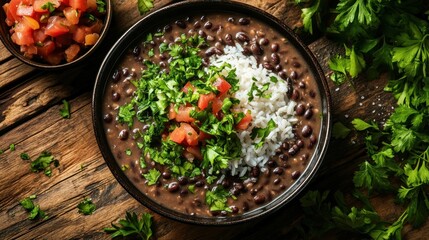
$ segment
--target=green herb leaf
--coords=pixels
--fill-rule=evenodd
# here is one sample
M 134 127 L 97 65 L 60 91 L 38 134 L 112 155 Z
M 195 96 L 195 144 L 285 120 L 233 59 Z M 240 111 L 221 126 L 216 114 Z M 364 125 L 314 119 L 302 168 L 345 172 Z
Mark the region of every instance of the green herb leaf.
M 112 223 L 112 227 L 104 228 L 104 232 L 110 234 L 112 239 L 118 237 L 126 237 L 128 236 L 138 238 L 138 239 L 149 240 L 153 234 L 151 229 L 152 225 L 152 216 L 148 213 L 143 213 L 140 220 L 135 212 L 131 213 L 127 212 L 125 219 L 119 219 L 119 226 Z
M 51 153 L 44 151 L 46 152 L 43 152 L 38 156 L 36 160 L 35 160 L 30 163 L 30 167 L 33 172 L 37 172 L 44 171 L 44 172 L 46 176 L 50 176 L 51 174 L 50 164 L 54 162 L 54 158 L 51 154 Z
M 13 143 L 9 145 L 9 150 L 11 151 L 15 151 L 15 143 L 14 145 Z
M 69 119 L 70 117 L 70 106 L 69 102 L 68 102 L 65 100 L 62 101 L 63 104 L 63 108 L 60 109 L 60 113 L 63 118 L 65 118 Z
M 28 154 L 26 153 L 21 153 L 20 156 L 21 159 L 24 160 L 30 160 L 30 158 Z
M 32 195 L 23 199 L 19 202 L 22 207 L 29 213 L 28 219 L 32 220 L 37 219 L 46 219 L 47 217 L 45 213 L 45 212 L 40 209 L 40 206 L 34 204 L 32 200 L 36 199 L 36 195 Z
M 153 168 L 151 169 L 150 169 L 148 173 L 143 175 L 147 181 L 148 186 L 149 185 L 153 185 L 156 184 L 156 183 L 161 175 L 161 174 L 157 169 Z
M 106 13 L 106 2 L 105 4 L 104 0 L 96 0 L 97 7 L 97 11 L 100 13 Z
M 154 5 L 153 2 L 153 0 L 138 0 L 138 8 L 140 15 L 142 15 L 146 13 L 152 9 Z
M 96 207 L 94 203 L 93 203 L 91 198 L 85 198 L 83 201 L 78 204 L 77 208 L 79 209 L 78 212 L 84 215 L 91 215 L 96 209 Z
M 332 134 L 334 138 L 339 139 L 343 139 L 347 137 L 351 130 L 344 125 L 344 124 L 340 122 L 336 122 L 333 126 Z
M 207 191 L 205 197 L 206 202 L 210 207 L 210 211 L 224 211 L 231 212 L 232 210 L 228 207 L 227 203 L 227 199 L 230 195 L 230 193 L 222 188 L 222 187 L 219 186 L 217 187 L 210 191 L 210 190 Z
M 46 10 L 47 10 L 52 13 L 52 12 L 56 11 L 54 10 L 56 9 L 54 4 L 50 2 L 48 2 L 41 6 L 41 9 Z

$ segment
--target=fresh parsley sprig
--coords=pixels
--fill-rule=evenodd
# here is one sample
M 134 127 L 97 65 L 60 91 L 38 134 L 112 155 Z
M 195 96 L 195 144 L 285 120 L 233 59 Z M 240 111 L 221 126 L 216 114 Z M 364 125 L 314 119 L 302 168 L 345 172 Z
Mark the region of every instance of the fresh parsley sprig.
M 112 227 L 108 227 L 103 229 L 106 233 L 110 234 L 112 239 L 116 237 L 120 237 L 120 236 L 124 237 L 131 236 L 136 237 L 140 239 L 146 240 L 150 239 L 153 233 L 151 228 L 152 226 L 152 216 L 148 213 L 143 213 L 140 219 L 139 219 L 137 214 L 133 212 L 132 213 L 126 212 L 126 216 L 125 219 L 119 219 L 119 225 L 112 223 Z

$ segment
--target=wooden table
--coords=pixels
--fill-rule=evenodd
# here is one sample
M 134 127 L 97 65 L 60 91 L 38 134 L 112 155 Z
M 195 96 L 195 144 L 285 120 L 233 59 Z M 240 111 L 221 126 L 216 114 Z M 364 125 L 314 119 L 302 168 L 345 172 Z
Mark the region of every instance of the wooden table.
M 110 237 L 101 230 L 124 216 L 126 211 L 134 211 L 138 213 L 149 211 L 130 196 L 117 182 L 107 167 L 98 149 L 93 132 L 91 118 L 91 95 L 96 73 L 106 50 L 102 50 L 89 64 L 62 72 L 44 72 L 25 65 L 11 55 L 1 43 L 0 48 L 0 149 L 5 151 L 0 157 L 0 239 L 106 239 Z M 228 227 L 209 227 L 189 225 L 170 220 L 153 213 L 156 239 L 283 239 L 294 235 L 293 226 L 303 215 L 297 199 L 291 203 L 263 221 L 259 221 Z M 350 126 L 350 121 L 356 117 L 371 120 L 383 121 L 391 112 L 394 101 L 392 96 L 382 91 L 387 79 L 381 78 L 373 81 L 357 81 L 353 88 L 348 84 L 338 87 L 329 82 L 332 97 L 334 122 L 340 121 Z M 326 158 L 318 175 L 308 189 L 342 189 L 349 193 L 351 188 L 351 177 L 357 166 L 366 156 L 362 143 L 354 132 L 344 140 L 332 140 Z M 124 31 L 141 17 L 138 13 L 136 0 L 113 0 L 114 6 L 113 25 L 103 49 L 109 49 L 113 43 Z M 241 0 L 267 11 L 283 21 L 292 28 L 300 27 L 300 9 L 293 5 L 293 1 L 271 0 Z M 53 170 L 52 177 L 48 177 L 41 173 L 32 173 L 29 169 L 29 163 L 20 159 L 20 154 L 25 151 L 34 159 L 44 150 L 50 151 L 60 162 L 60 167 Z M 324 38 L 314 39 L 305 38 L 309 46 L 320 62 L 327 76 L 331 73 L 326 65 L 331 56 L 340 52 L 342 48 Z M 394 222 L 403 210 L 394 204 L 394 196 L 374 196 L 372 202 L 385 220 Z M 49 219 L 33 221 L 27 219 L 27 214 L 18 201 L 32 194 L 38 195 L 35 201 L 49 215 Z M 92 215 L 84 216 L 78 213 L 77 206 L 86 197 L 91 197 L 98 208 Z M 404 229 L 405 239 L 427 239 L 429 228 L 427 224 L 419 230 L 413 230 L 408 226 Z M 71 102 L 71 119 L 63 119 L 59 113 L 64 98 Z M 171 2 L 167 0 L 155 1 L 155 10 Z M 16 151 L 8 150 L 11 143 L 16 145 Z

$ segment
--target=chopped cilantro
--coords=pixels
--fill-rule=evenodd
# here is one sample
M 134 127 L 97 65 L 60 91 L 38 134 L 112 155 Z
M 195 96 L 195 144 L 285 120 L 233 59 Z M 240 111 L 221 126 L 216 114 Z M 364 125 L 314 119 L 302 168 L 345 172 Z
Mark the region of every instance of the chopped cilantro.
M 131 156 L 132 154 L 132 153 L 131 149 L 126 149 L 125 151 L 126 155 Z
M 269 134 L 271 131 L 277 127 L 277 124 L 271 119 L 270 119 L 265 128 L 253 128 L 252 130 L 251 137 L 253 141 L 255 138 L 259 138 L 261 140 L 257 143 L 255 143 L 255 148 L 259 148 L 263 146 L 265 139 Z
M 153 2 L 153 0 L 138 0 L 138 8 L 140 15 L 142 15 L 146 13 L 152 9 L 154 5 Z
M 41 6 L 41 9 L 46 10 L 47 10 L 52 13 L 54 10 L 55 12 L 55 5 L 53 3 L 49 2 L 48 2 Z
M 47 216 L 44 211 L 41 210 L 39 205 L 35 205 L 32 201 L 38 197 L 36 195 L 32 195 L 23 199 L 19 202 L 22 207 L 29 213 L 28 219 L 32 220 L 37 219 L 46 219 L 47 217 Z
M 152 57 L 156 54 L 154 54 L 154 50 L 152 47 L 148 52 L 148 56 L 151 57 Z
M 152 223 L 152 216 L 148 213 L 143 213 L 140 220 L 135 212 L 131 213 L 127 212 L 125 219 L 119 219 L 119 226 L 112 223 L 112 227 L 105 228 L 102 230 L 106 233 L 111 234 L 111 238 L 115 238 L 120 236 L 124 237 L 128 236 L 145 240 L 149 240 L 153 234 L 151 229 Z
M 9 150 L 11 151 L 15 151 L 15 143 L 14 145 L 13 143 L 9 145 Z
M 149 185 L 153 185 L 156 184 L 156 183 L 161 175 L 161 174 L 157 169 L 153 168 L 151 169 L 150 169 L 148 173 L 143 175 L 147 181 L 148 186 Z
M 121 165 L 121 170 L 124 171 L 128 170 L 129 169 L 129 165 L 128 164 L 125 164 Z
M 188 189 L 191 193 L 195 193 L 195 185 L 193 184 L 188 186 Z
M 224 211 L 231 212 L 231 210 L 228 206 L 227 203 L 227 199 L 230 195 L 230 193 L 221 187 L 219 186 L 211 190 L 212 191 L 208 190 L 206 192 L 205 199 L 206 203 L 210 206 L 210 211 Z
M 24 160 L 30 160 L 30 158 L 28 154 L 26 153 L 21 153 L 20 156 L 21 159 Z
M 89 20 L 93 22 L 96 21 L 96 17 L 93 15 L 89 13 L 85 13 L 85 17 L 89 19 Z
M 84 200 L 78 204 L 77 209 L 78 207 L 78 212 L 84 215 L 91 215 L 96 209 L 96 207 L 94 203 L 93 203 L 91 198 L 84 198 Z
M 70 117 L 70 105 L 68 101 L 64 100 L 62 101 L 63 105 L 63 108 L 60 109 L 60 113 L 63 118 L 67 118 L 68 120 Z
M 105 13 L 106 11 L 106 3 L 102 0 L 96 0 L 97 7 L 97 11 L 100 13 Z
M 45 175 L 50 177 L 52 172 L 49 164 L 54 163 L 55 167 L 57 167 L 59 163 L 57 160 L 56 162 L 53 156 L 52 156 L 50 152 L 45 152 L 47 151 L 43 152 L 42 152 L 35 160 L 30 163 L 30 167 L 33 172 L 37 172 L 44 171 Z

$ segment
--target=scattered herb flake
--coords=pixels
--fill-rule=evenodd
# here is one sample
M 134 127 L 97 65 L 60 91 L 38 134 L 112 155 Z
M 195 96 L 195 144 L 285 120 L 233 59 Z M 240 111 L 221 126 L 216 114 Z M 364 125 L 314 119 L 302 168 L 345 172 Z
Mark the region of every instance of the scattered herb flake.
M 46 219 L 47 217 L 47 216 L 44 211 L 43 212 L 40 208 L 40 206 L 34 204 L 32 200 L 36 199 L 36 195 L 32 195 L 23 199 L 19 202 L 22 207 L 29 213 L 28 219 L 32 220 L 39 219 Z
M 70 117 L 70 105 L 68 101 L 64 100 L 61 102 L 63 103 L 63 107 L 60 110 L 60 114 L 62 118 L 69 119 Z
M 150 169 L 148 173 L 143 175 L 147 181 L 148 186 L 149 185 L 153 185 L 156 184 L 156 183 L 161 175 L 161 174 L 157 169 L 153 168 L 151 169 Z
M 13 144 L 10 144 L 9 149 L 11 151 L 15 151 L 15 144 L 11 143 Z
M 91 198 L 85 198 L 83 201 L 78 204 L 77 208 L 79 209 L 78 212 L 84 215 L 91 215 L 96 209 L 96 207 L 94 203 L 93 203 Z
M 154 5 L 153 4 L 153 0 L 138 0 L 138 8 L 140 15 L 142 15 L 146 13 L 152 9 Z
M 24 160 L 30 160 L 30 158 L 28 154 L 26 153 L 21 153 L 20 156 L 21 159 Z
M 49 2 L 48 2 L 41 6 L 41 9 L 46 10 L 47 10 L 52 13 L 53 12 L 55 11 L 55 7 L 53 3 Z

